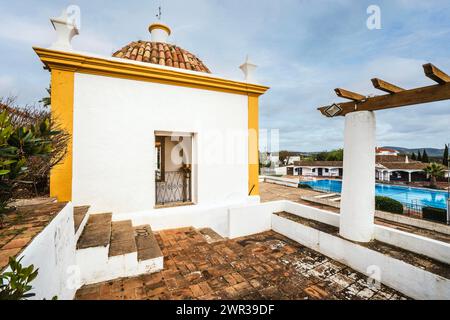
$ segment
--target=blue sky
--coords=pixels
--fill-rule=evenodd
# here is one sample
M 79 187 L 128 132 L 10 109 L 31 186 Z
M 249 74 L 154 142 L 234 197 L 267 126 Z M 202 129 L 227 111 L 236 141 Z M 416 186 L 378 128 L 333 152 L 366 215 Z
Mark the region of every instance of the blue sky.
M 343 119 L 327 119 L 316 111 L 317 107 L 340 101 L 332 89 L 341 87 L 365 94 L 381 94 L 371 86 L 370 78 L 378 77 L 406 88 L 433 84 L 423 75 L 422 64 L 430 61 L 450 74 L 450 0 L 389 0 L 385 1 L 337 0 L 225 0 L 178 0 L 114 1 L 93 0 L 87 1 L 10 1 L 0 0 L 2 23 L 0 30 L 0 96 L 11 94 L 16 95 L 20 104 L 33 104 L 43 96 L 50 79 L 31 47 L 36 46 L 48 47 L 54 39 L 54 33 L 48 17 L 60 15 L 61 10 L 72 3 L 81 7 L 81 34 L 72 41 L 75 49 L 108 55 L 133 40 L 149 39 L 148 24 L 155 20 L 156 9 L 161 2 L 163 6 L 163 20 L 174 30 L 170 41 L 198 55 L 215 74 L 240 79 L 242 75 L 238 67 L 249 53 L 252 61 L 259 66 L 257 76 L 260 82 L 271 87 L 270 91 L 260 99 L 260 124 L 262 128 L 279 129 L 281 149 L 304 151 L 318 151 L 341 147 L 343 143 Z M 441 147 L 450 141 L 450 101 L 377 112 L 377 144 L 410 147 Z M 366 27 L 367 7 L 373 3 L 381 8 L 381 30 L 370 30 Z

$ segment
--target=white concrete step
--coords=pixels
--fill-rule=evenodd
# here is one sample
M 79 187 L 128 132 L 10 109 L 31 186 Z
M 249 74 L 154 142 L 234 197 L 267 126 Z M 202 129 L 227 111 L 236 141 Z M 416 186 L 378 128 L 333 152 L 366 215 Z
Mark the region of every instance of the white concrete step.
M 112 214 L 98 214 L 96 215 L 90 215 L 82 234 L 77 244 L 76 259 L 81 272 L 81 285 L 101 282 L 123 277 L 128 277 L 151 273 L 159 271 L 163 269 L 163 256 L 158 244 L 151 230 L 150 226 L 133 227 L 130 220 L 111 222 Z

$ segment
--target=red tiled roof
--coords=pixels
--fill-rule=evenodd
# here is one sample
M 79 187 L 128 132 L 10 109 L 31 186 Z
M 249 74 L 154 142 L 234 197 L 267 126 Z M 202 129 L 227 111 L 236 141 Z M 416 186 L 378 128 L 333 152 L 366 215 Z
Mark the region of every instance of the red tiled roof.
M 406 162 L 406 156 L 398 155 L 376 155 L 376 161 L 377 163 L 382 162 Z M 410 162 L 413 162 L 411 159 Z
M 295 161 L 294 164 L 295 166 L 314 167 L 334 167 L 338 168 L 343 166 L 343 162 L 341 161 Z
M 388 169 L 395 170 L 395 169 L 412 170 L 422 170 L 429 165 L 428 163 L 416 162 L 404 163 L 406 162 L 380 162 L 382 163 L 378 163 Z
M 205 66 L 201 60 L 191 53 L 175 45 L 165 43 L 145 41 L 135 41 L 122 48 L 114 53 L 113 57 L 145 62 L 183 69 L 208 73 L 212 72 Z

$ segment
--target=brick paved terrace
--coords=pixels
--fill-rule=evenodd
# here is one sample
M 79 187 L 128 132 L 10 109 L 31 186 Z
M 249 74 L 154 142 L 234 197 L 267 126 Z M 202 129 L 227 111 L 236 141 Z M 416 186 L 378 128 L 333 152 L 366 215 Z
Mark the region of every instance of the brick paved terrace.
M 232 240 L 222 239 L 214 239 L 192 228 L 158 231 L 156 237 L 164 255 L 164 271 L 132 278 L 119 279 L 98 284 L 83 286 L 76 294 L 77 299 L 217 299 L 297 299 L 406 299 L 406 297 L 383 285 L 376 289 L 369 285 L 365 276 L 347 267 L 272 231 Z
M 2 271 L 8 266 L 9 257 L 17 257 L 28 245 L 53 219 L 64 207 L 67 203 L 52 203 L 50 197 L 47 201 L 42 202 L 44 203 L 33 205 L 25 205 L 12 212 L 7 214 L 0 229 L 0 271 Z M 25 202 L 32 203 L 32 201 L 23 201 Z

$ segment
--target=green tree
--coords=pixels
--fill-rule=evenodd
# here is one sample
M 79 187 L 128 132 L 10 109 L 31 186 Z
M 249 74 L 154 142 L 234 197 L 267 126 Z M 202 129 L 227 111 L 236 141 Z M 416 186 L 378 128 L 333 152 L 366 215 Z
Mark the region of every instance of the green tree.
M 416 154 L 413 152 L 411 156 L 411 160 L 417 160 Z
M 8 210 L 7 207 L 13 196 L 15 188 L 17 187 L 21 180 L 29 171 L 29 160 L 33 158 L 45 158 L 49 163 L 52 150 L 52 137 L 57 133 L 50 130 L 50 120 L 47 118 L 33 125 L 27 126 L 20 125 L 16 126 L 12 123 L 10 113 L 7 109 L 0 112 L 0 222 Z
M 337 149 L 329 152 L 327 157 L 326 160 L 329 161 L 343 161 L 343 156 L 344 150 L 342 149 Z
M 315 160 L 318 161 L 325 161 L 328 155 L 328 152 L 320 152 L 315 155 Z
M 423 151 L 422 158 L 422 162 L 425 163 L 429 163 L 429 158 L 425 149 Z
M 283 163 L 288 164 L 289 160 L 291 156 L 291 152 L 283 150 L 281 151 L 279 151 L 279 161 Z
M 422 156 L 420 150 L 418 150 L 417 162 L 418 161 L 422 162 L 420 161 L 422 161 Z
M 433 188 L 437 188 L 437 179 L 438 177 L 442 177 L 444 174 L 444 168 L 442 165 L 435 163 L 430 163 L 425 169 L 424 167 L 424 171 L 430 178 L 430 187 Z
M 335 149 L 337 150 L 327 151 L 321 152 L 315 155 L 315 160 L 318 161 L 343 161 L 343 154 L 344 150 L 342 149 Z
M 447 143 L 445 146 L 443 157 L 442 163 L 444 166 L 448 166 L 449 156 L 449 149 Z
M 51 85 L 48 89 L 47 87 L 46 90 L 48 94 L 48 96 L 44 97 L 40 100 L 39 101 L 40 104 L 41 102 L 44 107 L 49 107 L 51 104 Z

